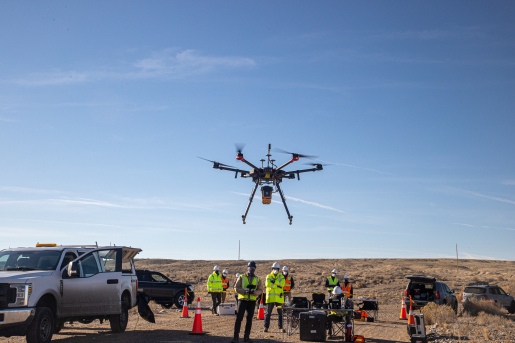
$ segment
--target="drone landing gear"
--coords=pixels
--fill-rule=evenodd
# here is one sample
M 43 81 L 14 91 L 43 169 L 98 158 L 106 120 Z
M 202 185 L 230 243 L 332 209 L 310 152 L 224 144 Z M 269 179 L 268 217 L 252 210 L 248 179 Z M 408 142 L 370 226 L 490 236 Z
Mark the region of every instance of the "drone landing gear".
M 258 186 L 258 185 L 257 181 L 256 184 L 254 188 L 249 199 L 249 202 L 244 215 L 242 215 L 243 224 L 246 224 L 245 220 L 249 210 L 255 194 L 256 190 Z
M 291 216 L 287 207 L 285 198 L 281 189 L 279 185 L 279 183 L 276 184 L 278 185 L 276 185 L 280 195 L 286 211 L 288 216 L 289 221 L 290 220 L 289 224 L 291 225 L 292 223 L 292 219 L 293 217 Z

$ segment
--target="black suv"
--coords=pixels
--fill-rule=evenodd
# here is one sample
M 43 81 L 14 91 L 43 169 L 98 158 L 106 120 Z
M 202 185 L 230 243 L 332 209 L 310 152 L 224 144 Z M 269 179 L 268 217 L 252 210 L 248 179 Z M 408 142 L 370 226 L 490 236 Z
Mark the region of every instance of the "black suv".
M 187 303 L 190 304 L 194 301 L 194 295 L 193 288 L 190 284 L 172 281 L 161 273 L 153 271 L 143 270 L 136 270 L 136 274 L 138 279 L 138 290 L 146 293 L 151 297 L 149 298 L 157 303 L 162 305 L 166 308 L 170 308 L 174 303 L 179 310 L 183 308 L 185 297 L 185 289 L 188 289 L 188 294 Z
M 445 283 L 436 281 L 434 277 L 419 275 L 409 275 L 404 277 L 410 280 L 405 290 L 404 296 L 405 296 L 406 309 L 409 310 L 410 302 L 409 296 L 411 296 L 413 309 L 418 309 L 426 305 L 431 302 L 433 302 L 439 305 L 447 305 L 451 306 L 456 314 L 458 309 L 458 302 L 453 290 L 450 290 L 448 286 Z

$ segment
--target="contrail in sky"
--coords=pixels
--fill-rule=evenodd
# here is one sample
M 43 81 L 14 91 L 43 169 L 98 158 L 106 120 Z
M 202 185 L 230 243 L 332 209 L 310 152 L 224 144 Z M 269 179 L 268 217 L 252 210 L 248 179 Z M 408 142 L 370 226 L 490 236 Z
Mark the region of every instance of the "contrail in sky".
M 327 161 L 319 160 L 318 161 L 325 163 L 337 165 L 349 167 L 359 169 L 370 171 L 383 174 L 390 175 L 394 176 L 394 174 L 377 170 L 376 169 L 360 167 L 352 165 L 340 163 L 335 163 Z

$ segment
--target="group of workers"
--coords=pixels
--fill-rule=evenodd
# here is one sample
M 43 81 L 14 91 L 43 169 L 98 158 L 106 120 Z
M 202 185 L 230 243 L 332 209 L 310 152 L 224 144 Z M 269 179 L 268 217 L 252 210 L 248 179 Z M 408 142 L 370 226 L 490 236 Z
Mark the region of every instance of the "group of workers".
M 282 307 L 284 303 L 290 304 L 292 300 L 291 292 L 295 285 L 294 280 L 289 274 L 289 267 L 283 266 L 281 274 L 279 262 L 275 262 L 272 266 L 272 270 L 270 274 L 266 276 L 264 290 L 262 281 L 259 277 L 255 275 L 256 263 L 252 261 L 247 264 L 247 271 L 243 274 L 236 274 L 236 279 L 232 286 L 236 292 L 237 310 L 237 314 L 234 329 L 234 337 L 231 343 L 238 343 L 242 320 L 246 311 L 247 317 L 243 342 L 252 342 L 249 338 L 252 326 L 252 320 L 256 307 L 259 303 L 262 296 L 264 296 L 263 301 L 266 305 L 264 325 L 264 332 L 268 332 L 273 308 L 276 307 L 278 316 L 278 328 L 284 333 L 283 324 Z M 212 314 L 219 315 L 217 309 L 219 304 L 225 302 L 228 285 L 227 275 L 228 271 L 224 270 L 220 276 L 219 267 L 215 266 L 212 274 L 208 277 L 207 288 L 212 297 Z M 337 271 L 333 270 L 332 275 L 327 278 L 326 286 L 332 300 L 336 301 L 343 297 L 352 298 L 353 294 L 353 289 L 348 276 L 344 275 L 344 282 L 342 286 L 337 276 Z M 327 319 L 331 321 L 341 321 L 342 313 L 332 312 Z

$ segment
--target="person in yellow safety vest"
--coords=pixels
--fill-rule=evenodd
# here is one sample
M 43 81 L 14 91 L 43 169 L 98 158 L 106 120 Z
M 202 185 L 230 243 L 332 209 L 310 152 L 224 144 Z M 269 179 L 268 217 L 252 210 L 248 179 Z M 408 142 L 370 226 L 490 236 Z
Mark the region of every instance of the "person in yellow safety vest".
M 228 272 L 225 268 L 225 270 L 223 270 L 221 279 L 222 281 L 222 290 L 221 299 L 221 303 L 225 303 L 226 296 L 227 294 L 226 292 L 228 288 L 228 281 L 227 274 L 228 276 Z
M 337 275 L 337 270 L 335 269 L 332 270 L 332 275 L 328 277 L 327 277 L 325 286 L 327 287 L 327 291 L 329 292 L 329 295 L 330 297 L 333 290 L 336 286 L 340 287 L 340 284 L 338 278 L 336 277 Z
M 341 287 L 343 291 L 344 296 L 345 296 L 349 298 L 353 298 L 353 290 L 352 283 L 349 282 L 349 277 L 350 276 L 346 275 L 344 277 L 344 285 Z
M 237 292 L 239 301 L 238 306 L 234 330 L 234 337 L 231 343 L 239 343 L 239 335 L 243 318 L 246 310 L 247 314 L 247 317 L 243 342 L 252 343 L 249 337 L 252 329 L 252 323 L 256 302 L 257 296 L 261 295 L 262 291 L 262 283 L 259 277 L 255 276 L 256 263 L 252 261 L 247 264 L 247 273 L 239 276 L 234 287 L 235 291 Z
M 267 311 L 265 315 L 264 326 L 264 332 L 268 332 L 268 329 L 270 324 L 270 320 L 273 308 L 277 305 L 278 321 L 278 326 L 279 330 L 283 331 L 282 312 L 282 307 L 284 302 L 283 293 L 283 288 L 285 285 L 285 279 L 283 275 L 279 274 L 279 263 L 275 262 L 272 266 L 272 273 L 267 276 L 266 281 L 266 297 Z
M 294 287 L 295 286 L 293 276 L 292 278 L 289 274 L 289 269 L 287 266 L 283 266 L 282 271 L 282 273 L 285 279 L 285 286 L 283 287 L 284 295 L 284 301 L 290 303 L 292 298 L 291 291 Z
M 211 294 L 212 300 L 212 314 L 218 315 L 217 310 L 218 305 L 221 303 L 221 295 L 223 290 L 222 285 L 222 281 L 218 266 L 217 265 L 213 268 L 214 272 L 208 277 L 207 284 L 207 291 Z

